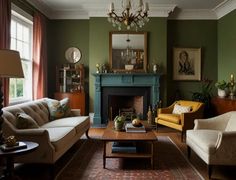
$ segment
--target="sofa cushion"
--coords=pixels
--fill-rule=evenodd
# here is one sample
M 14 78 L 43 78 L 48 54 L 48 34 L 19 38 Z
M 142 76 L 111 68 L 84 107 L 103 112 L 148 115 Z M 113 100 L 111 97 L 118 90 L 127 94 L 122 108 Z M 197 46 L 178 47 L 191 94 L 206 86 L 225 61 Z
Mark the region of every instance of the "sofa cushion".
M 52 143 L 56 150 L 57 151 L 63 149 L 65 145 L 66 147 L 67 142 L 70 142 L 76 135 L 76 130 L 72 127 L 55 127 L 51 128 L 43 128 L 41 129 L 46 129 L 48 131 L 49 135 L 50 142 Z
M 75 127 L 77 133 L 79 131 L 84 131 L 80 128 L 83 127 L 89 124 L 90 122 L 89 116 L 77 116 L 75 117 L 69 117 L 55 120 L 45 124 L 42 126 L 40 127 L 45 128 L 62 127 Z
M 189 139 L 187 140 L 190 141 L 193 143 L 205 152 L 209 154 L 214 153 L 215 153 L 216 149 L 217 142 L 218 136 L 219 131 L 215 130 L 197 129 L 199 130 L 187 130 L 187 135 L 185 136 Z
M 180 115 L 178 114 L 158 114 L 158 119 L 161 119 L 172 123 L 179 124 L 180 124 Z
M 21 129 L 28 129 L 39 128 L 38 124 L 32 119 L 32 117 L 24 113 L 17 113 L 16 122 L 16 128 Z
M 227 124 L 225 131 L 236 131 L 236 114 L 234 113 L 233 112 Z
M 65 98 L 60 101 L 53 99 L 47 99 L 47 102 L 50 114 L 50 120 L 53 120 L 69 116 L 71 111 L 69 105 L 69 98 Z
M 173 110 L 172 114 L 173 113 L 174 114 L 179 114 L 186 113 L 191 111 L 191 106 L 184 106 L 177 104 L 175 104 Z

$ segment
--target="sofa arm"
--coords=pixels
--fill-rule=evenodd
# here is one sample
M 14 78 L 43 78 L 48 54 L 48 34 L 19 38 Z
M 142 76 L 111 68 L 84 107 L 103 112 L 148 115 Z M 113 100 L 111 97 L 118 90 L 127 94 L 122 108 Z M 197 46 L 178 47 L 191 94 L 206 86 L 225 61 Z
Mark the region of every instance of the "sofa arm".
M 183 127 L 183 130 L 192 129 L 194 128 L 194 120 L 200 117 L 202 117 L 202 113 L 203 113 L 200 109 L 199 111 L 195 111 L 191 112 L 183 113 L 180 115 L 181 119 L 181 123 Z
M 79 109 L 71 109 L 71 116 L 81 116 L 81 110 Z

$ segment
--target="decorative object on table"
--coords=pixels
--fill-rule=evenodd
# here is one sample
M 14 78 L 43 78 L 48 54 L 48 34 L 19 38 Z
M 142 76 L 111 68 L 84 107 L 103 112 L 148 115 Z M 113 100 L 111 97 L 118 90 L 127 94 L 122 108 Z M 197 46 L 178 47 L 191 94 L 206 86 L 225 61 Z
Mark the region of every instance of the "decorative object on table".
M 125 117 L 123 116 L 116 116 L 114 120 L 115 124 L 114 122 L 114 126 L 115 130 L 120 131 L 122 130 L 124 125 L 125 119 Z
M 157 63 L 153 63 L 153 73 L 157 73 L 159 68 L 159 65 Z
M 0 77 L 9 77 L 20 78 L 24 78 L 24 76 L 22 68 L 20 56 L 18 51 L 8 50 L 0 50 Z M 3 124 L 2 114 L 3 114 L 2 110 L 3 104 L 2 106 L 3 100 L 3 94 L 1 90 L 2 88 L 2 83 L 0 78 L 0 143 L 1 144 L 3 144 L 4 141 L 2 133 L 2 122 Z
M 201 48 L 173 48 L 173 80 L 201 80 Z
M 13 151 L 21 149 L 23 149 L 27 148 L 27 145 L 23 142 L 16 142 L 15 145 L 11 146 L 10 146 L 6 144 L 2 144 L 0 147 L 0 149 L 4 152 Z
M 132 120 L 132 125 L 135 127 L 139 127 L 143 126 L 143 125 L 140 119 L 136 118 Z
M 233 99 L 234 98 L 234 94 L 235 88 L 234 90 L 235 85 L 234 76 L 232 73 L 230 76 L 229 88 L 230 94 L 229 93 L 231 99 L 232 98 Z
M 146 131 L 145 127 L 141 122 L 141 127 L 140 125 L 138 126 L 134 126 L 133 123 L 126 123 L 125 126 L 125 130 L 126 132 L 137 133 L 145 133 Z
M 225 82 L 227 81 L 221 80 L 223 81 L 219 81 L 215 83 L 215 86 L 218 90 L 218 96 L 222 98 L 226 97 L 228 93 L 229 83 Z
M 100 64 L 96 64 L 96 69 L 97 67 L 96 73 L 100 73 Z
M 12 136 L 8 136 L 5 141 L 6 146 L 10 147 L 13 146 L 17 145 L 17 140 L 15 136 L 11 135 Z
M 149 106 L 147 116 L 148 124 L 152 124 L 152 113 L 151 106 Z
M 144 5 L 142 0 L 139 0 L 139 3 L 137 7 L 134 6 L 134 1 L 132 2 L 133 8 L 131 5 L 131 0 L 121 0 L 122 4 L 121 5 L 123 10 L 122 11 L 121 15 L 117 15 L 115 12 L 114 4 L 112 1 L 109 8 L 108 18 L 108 22 L 112 23 L 113 27 L 115 27 L 117 26 L 120 31 L 122 26 L 122 25 L 126 26 L 127 30 L 130 30 L 130 28 L 135 28 L 137 32 L 138 28 L 142 28 L 149 20 L 148 16 L 149 6 L 147 2 Z

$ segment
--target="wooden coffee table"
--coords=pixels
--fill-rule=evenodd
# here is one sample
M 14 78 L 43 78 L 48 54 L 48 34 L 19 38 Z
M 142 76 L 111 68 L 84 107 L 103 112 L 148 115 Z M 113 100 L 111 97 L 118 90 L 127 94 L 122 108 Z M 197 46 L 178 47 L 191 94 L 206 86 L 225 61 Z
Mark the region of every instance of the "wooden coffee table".
M 154 166 L 154 144 L 157 140 L 157 138 L 152 130 L 147 128 L 147 132 L 145 133 L 128 133 L 124 131 L 116 131 L 114 128 L 114 123 L 113 121 L 109 121 L 107 127 L 104 132 L 102 139 L 104 143 L 103 162 L 103 168 L 107 167 L 106 166 L 106 158 L 150 158 L 151 163 L 151 167 L 153 170 Z M 135 142 L 140 143 L 150 144 L 150 148 L 144 148 L 147 150 L 142 152 L 130 153 L 127 152 L 123 153 L 119 152 L 112 153 L 112 142 Z

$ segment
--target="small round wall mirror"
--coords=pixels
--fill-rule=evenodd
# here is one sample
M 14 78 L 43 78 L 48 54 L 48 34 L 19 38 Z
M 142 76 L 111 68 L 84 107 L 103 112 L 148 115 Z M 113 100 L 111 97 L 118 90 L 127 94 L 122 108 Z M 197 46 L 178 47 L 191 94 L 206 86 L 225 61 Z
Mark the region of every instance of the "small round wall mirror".
M 71 63 L 75 63 L 79 62 L 82 56 L 81 52 L 78 48 L 74 47 L 71 47 L 67 49 L 65 53 L 65 57 L 67 61 Z

